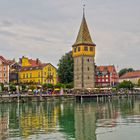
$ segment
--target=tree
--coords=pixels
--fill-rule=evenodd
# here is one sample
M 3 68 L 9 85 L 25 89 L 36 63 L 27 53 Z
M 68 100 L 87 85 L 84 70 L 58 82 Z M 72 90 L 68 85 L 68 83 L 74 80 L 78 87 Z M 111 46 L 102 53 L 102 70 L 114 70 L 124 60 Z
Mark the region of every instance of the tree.
M 16 91 L 16 86 L 12 84 L 10 84 L 10 91 L 13 91 L 11 92 Z
M 2 92 L 4 88 L 4 84 L 2 83 L 0 83 L 0 89 Z
M 118 88 L 133 89 L 134 85 L 131 81 L 125 81 L 124 79 L 124 81 L 118 84 Z
M 57 83 L 55 86 L 55 88 L 62 88 L 60 87 L 64 88 L 64 84 L 60 83 Z
M 140 78 L 138 81 L 138 85 L 140 88 Z
M 52 88 L 54 87 L 53 84 L 49 83 L 46 83 L 42 85 L 43 89 Z
M 67 53 L 61 57 L 60 61 L 59 59 L 58 68 L 58 74 L 59 80 L 61 83 L 65 83 L 65 84 L 73 82 L 73 68 L 74 60 L 73 62 L 72 52 L 69 52 Z
M 124 68 L 120 70 L 119 73 L 119 77 L 125 74 L 125 73 L 134 71 L 134 69 L 132 68 Z

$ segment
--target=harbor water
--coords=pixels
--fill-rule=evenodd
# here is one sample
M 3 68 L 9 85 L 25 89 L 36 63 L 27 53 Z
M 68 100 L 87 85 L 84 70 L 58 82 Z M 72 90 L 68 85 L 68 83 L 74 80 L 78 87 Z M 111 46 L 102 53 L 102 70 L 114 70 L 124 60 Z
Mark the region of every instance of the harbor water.
M 0 140 L 44 140 L 139 140 L 140 136 L 140 97 L 133 97 L 131 98 L 115 99 L 103 101 L 98 102 L 93 100 L 80 102 L 76 102 L 75 100 L 58 100 L 60 99 L 54 100 L 48 100 L 45 102 L 39 102 L 17 103 L 10 103 L 0 104 Z

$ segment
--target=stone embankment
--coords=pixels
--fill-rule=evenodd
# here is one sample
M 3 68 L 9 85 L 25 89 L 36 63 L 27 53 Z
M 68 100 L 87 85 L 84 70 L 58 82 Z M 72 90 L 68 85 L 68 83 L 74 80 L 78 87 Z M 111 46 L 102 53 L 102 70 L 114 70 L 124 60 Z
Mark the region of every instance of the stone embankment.
M 5 94 L 1 94 L 0 97 L 0 103 L 6 103 L 19 102 L 23 103 L 28 102 L 43 102 L 51 100 L 63 100 L 70 99 L 74 99 L 74 95 L 70 94 L 60 95 L 27 95 L 29 94 L 24 95 L 20 95 L 16 94 L 14 95 L 10 94 L 12 95 L 8 94 L 4 95 Z

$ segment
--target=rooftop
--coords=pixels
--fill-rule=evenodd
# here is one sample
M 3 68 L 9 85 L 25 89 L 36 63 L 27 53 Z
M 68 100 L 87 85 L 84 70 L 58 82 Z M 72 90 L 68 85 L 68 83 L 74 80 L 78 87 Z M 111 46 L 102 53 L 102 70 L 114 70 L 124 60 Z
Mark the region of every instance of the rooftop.
M 140 70 L 136 70 L 138 71 L 128 72 L 126 73 L 119 78 L 121 79 L 134 78 L 140 78 Z

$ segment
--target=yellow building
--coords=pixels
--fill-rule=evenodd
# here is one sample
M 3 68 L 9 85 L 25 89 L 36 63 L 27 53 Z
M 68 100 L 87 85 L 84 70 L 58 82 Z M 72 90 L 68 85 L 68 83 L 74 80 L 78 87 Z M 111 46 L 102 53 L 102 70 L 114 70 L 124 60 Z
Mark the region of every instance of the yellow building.
M 34 60 L 23 57 L 21 59 L 21 66 L 22 66 L 19 71 L 19 82 L 22 83 L 31 83 L 42 84 L 47 83 L 56 84 L 57 82 L 57 70 L 52 64 L 48 63 L 41 63 L 39 60 L 39 59 Z

